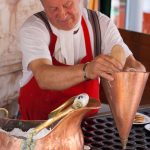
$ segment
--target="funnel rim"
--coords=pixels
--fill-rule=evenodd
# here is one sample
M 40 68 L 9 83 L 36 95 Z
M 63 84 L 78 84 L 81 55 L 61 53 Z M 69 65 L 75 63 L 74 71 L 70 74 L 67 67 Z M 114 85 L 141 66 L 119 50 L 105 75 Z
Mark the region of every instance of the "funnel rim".
M 113 74 L 128 73 L 136 73 L 149 74 L 150 72 L 148 71 L 144 72 L 138 71 L 122 71 L 118 72 L 114 72 Z

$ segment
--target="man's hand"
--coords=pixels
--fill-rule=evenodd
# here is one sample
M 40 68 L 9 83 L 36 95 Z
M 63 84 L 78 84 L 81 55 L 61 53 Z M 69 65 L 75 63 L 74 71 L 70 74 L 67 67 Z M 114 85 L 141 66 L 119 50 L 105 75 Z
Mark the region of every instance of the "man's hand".
M 143 64 L 135 59 L 133 55 L 131 55 L 127 57 L 125 65 L 123 69 L 123 71 L 133 71 L 142 72 L 146 72 L 146 69 Z
M 94 60 L 89 63 L 88 64 L 85 71 L 86 71 L 86 74 L 87 78 L 92 79 L 94 79 L 98 77 L 99 76 L 111 81 L 113 80 L 112 74 L 115 72 L 118 72 L 122 70 L 123 68 L 122 64 L 118 61 L 112 57 L 107 55 L 99 55 L 99 56 L 94 59 Z

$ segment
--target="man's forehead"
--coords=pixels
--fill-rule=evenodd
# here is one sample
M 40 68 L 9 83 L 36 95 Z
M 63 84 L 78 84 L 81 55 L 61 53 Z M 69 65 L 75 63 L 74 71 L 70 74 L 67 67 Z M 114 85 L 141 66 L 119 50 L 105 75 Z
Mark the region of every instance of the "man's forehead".
M 62 1 L 66 2 L 71 1 L 80 2 L 82 0 L 39 0 L 42 2 L 50 2 L 48 3 L 53 2 L 62 2 Z

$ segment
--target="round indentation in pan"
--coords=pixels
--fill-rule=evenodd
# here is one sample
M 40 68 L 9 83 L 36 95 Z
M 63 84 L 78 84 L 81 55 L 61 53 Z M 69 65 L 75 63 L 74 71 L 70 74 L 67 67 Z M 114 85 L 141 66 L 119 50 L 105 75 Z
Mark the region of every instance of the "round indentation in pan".
M 104 135 L 104 138 L 110 140 L 114 138 L 113 136 L 109 135 Z
M 95 128 L 99 130 L 104 129 L 104 125 L 98 124 L 94 126 L 96 127 Z
M 105 132 L 110 134 L 115 132 L 111 129 L 104 129 Z
M 104 133 L 101 131 L 97 131 L 99 130 L 95 131 L 94 130 L 94 134 L 100 136 L 98 135 L 103 136 Z
M 95 147 L 96 148 L 102 148 L 104 146 L 100 143 L 93 143 L 91 144 L 94 148 L 92 149 L 94 150 Z
M 115 150 L 121 150 L 122 148 L 122 146 L 120 145 L 115 145 L 113 146 Z
M 108 146 L 113 145 L 113 142 L 111 141 L 103 141 L 101 142 L 105 144 L 103 145 L 110 145 Z
M 93 137 L 93 140 L 97 142 L 100 141 L 100 142 L 104 140 L 103 139 L 102 137 Z
M 96 122 L 101 123 L 99 124 L 105 123 L 105 120 L 101 119 L 96 119 Z

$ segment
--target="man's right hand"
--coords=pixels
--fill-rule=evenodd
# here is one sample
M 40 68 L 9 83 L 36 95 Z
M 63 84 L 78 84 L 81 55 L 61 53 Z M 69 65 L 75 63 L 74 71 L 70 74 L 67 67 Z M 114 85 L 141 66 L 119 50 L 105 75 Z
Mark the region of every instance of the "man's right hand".
M 85 71 L 86 71 L 86 74 L 87 78 L 92 79 L 94 79 L 98 77 L 99 76 L 104 78 L 110 81 L 112 81 L 114 79 L 112 75 L 115 71 L 116 72 L 122 71 L 123 67 L 122 64 L 111 56 L 105 55 L 100 55 L 98 56 L 93 60 L 89 63 L 88 64 Z

